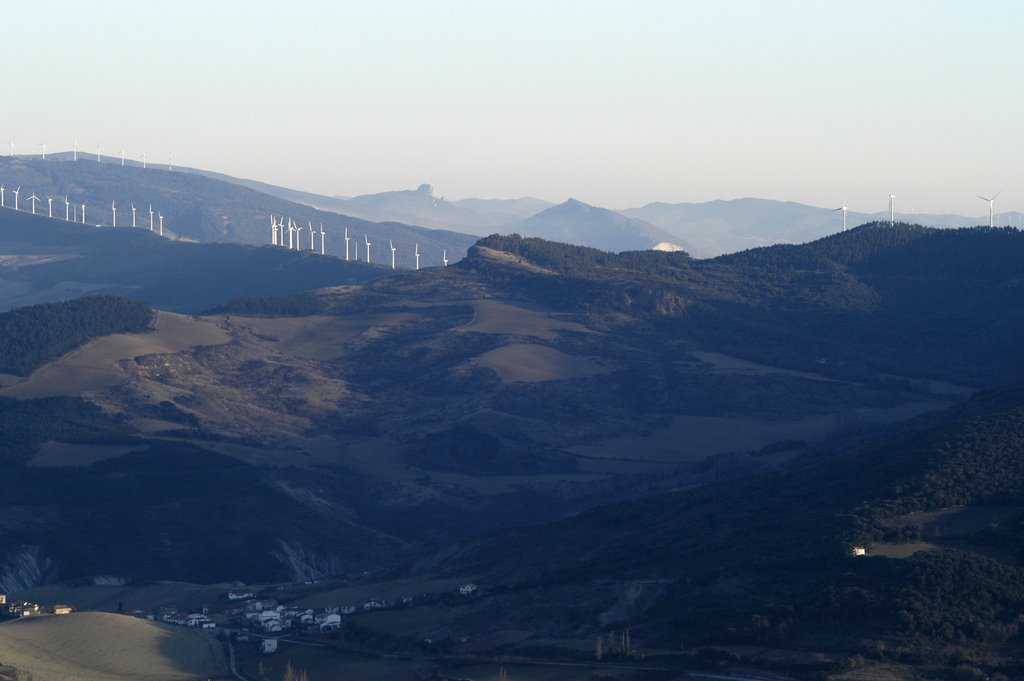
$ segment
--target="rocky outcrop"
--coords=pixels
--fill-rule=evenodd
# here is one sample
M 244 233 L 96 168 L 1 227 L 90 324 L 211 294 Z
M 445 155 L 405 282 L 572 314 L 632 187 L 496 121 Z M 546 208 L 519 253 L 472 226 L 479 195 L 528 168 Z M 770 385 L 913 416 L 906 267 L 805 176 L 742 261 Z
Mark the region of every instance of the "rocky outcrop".
M 56 576 L 56 566 L 50 558 L 44 555 L 39 547 L 33 546 L 15 546 L 0 558 L 0 593 L 12 593 L 36 587 L 54 581 Z

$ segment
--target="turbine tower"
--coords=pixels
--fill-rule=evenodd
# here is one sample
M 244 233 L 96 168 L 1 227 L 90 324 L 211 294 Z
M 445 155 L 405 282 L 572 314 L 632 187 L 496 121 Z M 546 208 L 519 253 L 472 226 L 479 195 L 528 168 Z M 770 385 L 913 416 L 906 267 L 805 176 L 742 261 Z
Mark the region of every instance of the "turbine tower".
M 52 201 L 53 201 L 52 197 L 48 197 L 48 217 L 52 219 Z
M 391 251 L 392 259 L 392 269 L 395 270 L 396 268 L 396 249 L 393 244 L 392 240 L 389 240 L 389 246 Z
M 1 183 L 0 186 L 0 208 L 4 207 L 4 193 L 5 189 L 3 185 Z
M 894 226 L 894 204 L 895 194 L 890 194 L 889 197 L 890 226 Z
M 31 196 L 27 198 L 32 202 L 32 215 L 36 215 L 36 202 L 41 199 L 36 196 L 33 191 Z
M 171 160 L 171 154 L 168 154 L 168 170 L 171 171 L 173 170 Z
M 13 191 L 15 198 L 15 206 L 14 208 L 16 211 L 19 210 L 19 198 L 20 186 L 13 190 Z
M 448 262 L 448 261 L 446 253 L 446 249 L 444 249 L 443 252 L 443 266 L 447 268 Z
M 78 148 L 77 137 L 74 141 L 73 146 L 73 161 L 77 161 Z
M 990 228 L 994 226 L 994 201 L 998 196 L 1001 192 L 1001 191 L 995 194 L 990 198 L 985 197 L 978 195 L 978 198 L 988 202 L 989 206 L 990 220 Z
M 44 140 L 37 146 L 41 146 L 42 150 L 42 160 L 46 160 L 46 141 Z
M 112 203 L 112 227 L 116 227 L 116 204 L 113 200 Z
M 161 212 L 158 214 L 159 228 L 159 234 L 162 238 L 163 234 L 163 223 L 164 217 Z
M 314 235 L 315 233 L 310 220 L 309 220 L 308 226 L 310 233 L 310 249 L 311 251 L 315 250 Z
M 154 231 L 154 212 L 150 203 L 149 210 L 150 221 L 150 225 L 149 227 L 151 232 Z
M 368 264 L 371 262 L 370 255 L 370 247 L 371 243 L 368 238 L 368 235 L 364 235 L 365 242 L 366 248 L 366 261 Z
M 418 247 L 418 242 L 415 245 L 415 253 L 414 251 L 415 259 L 415 269 L 419 271 L 420 265 L 420 255 Z
M 289 250 L 294 249 L 294 241 L 295 231 L 293 222 L 290 216 L 288 221 L 289 237 Z
M 270 218 L 272 229 L 272 245 L 278 245 L 277 232 L 277 223 L 275 217 L 271 214 Z
M 142 159 L 143 167 L 145 170 L 147 167 L 147 156 L 145 152 L 139 157 Z
M 9 140 L 10 150 L 10 157 L 14 157 L 15 142 L 12 138 L 12 140 Z
M 322 222 L 320 224 L 321 248 L 321 256 L 325 255 L 325 233 Z
M 136 224 L 136 208 L 132 202 L 131 206 L 132 216 L 132 226 L 134 229 L 137 225 Z
M 345 253 L 345 260 L 349 262 L 349 248 L 350 238 L 348 234 L 348 229 L 346 226 L 344 229 Z
M 71 220 L 70 219 L 70 203 L 67 195 L 66 194 L 65 200 L 66 216 L 65 218 L 66 222 Z
M 82 202 L 81 207 L 82 224 L 85 224 L 86 220 L 86 204 Z
M 848 208 L 846 205 L 844 200 L 842 204 L 839 208 L 833 209 L 833 212 L 838 211 L 842 211 L 843 217 L 843 231 L 846 231 L 847 227 L 847 214 Z
M 97 158 L 97 162 L 99 163 L 101 159 L 100 154 L 103 148 L 101 146 L 97 145 L 96 152 Z

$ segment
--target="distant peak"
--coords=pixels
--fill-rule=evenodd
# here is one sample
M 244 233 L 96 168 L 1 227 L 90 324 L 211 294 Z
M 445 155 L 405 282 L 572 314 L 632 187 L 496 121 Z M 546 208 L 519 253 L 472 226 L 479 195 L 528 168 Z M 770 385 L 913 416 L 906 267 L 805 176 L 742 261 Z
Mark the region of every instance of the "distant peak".
M 417 192 L 426 194 L 432 196 L 433 194 L 433 189 L 431 184 L 423 183 L 417 188 Z

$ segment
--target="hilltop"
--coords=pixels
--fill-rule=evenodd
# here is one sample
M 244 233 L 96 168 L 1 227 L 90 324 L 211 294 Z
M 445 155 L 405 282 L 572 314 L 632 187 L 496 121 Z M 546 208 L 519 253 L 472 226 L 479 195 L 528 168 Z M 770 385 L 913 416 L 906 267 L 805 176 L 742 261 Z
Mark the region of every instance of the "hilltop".
M 227 662 L 218 641 L 197 631 L 171 627 L 129 617 L 102 613 L 75 613 L 61 616 L 39 616 L 0 624 L 0 660 L 18 670 L 19 678 L 29 678 L 35 681 L 136 681 L 141 678 L 156 681 L 172 681 L 221 676 L 229 673 Z

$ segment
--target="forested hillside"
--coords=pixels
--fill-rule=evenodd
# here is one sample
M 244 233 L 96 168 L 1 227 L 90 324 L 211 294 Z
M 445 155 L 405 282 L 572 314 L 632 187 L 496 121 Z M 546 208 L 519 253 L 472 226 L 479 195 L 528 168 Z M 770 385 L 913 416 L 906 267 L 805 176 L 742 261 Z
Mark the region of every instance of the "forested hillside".
M 96 296 L 61 302 L 30 306 L 0 313 L 0 372 L 26 376 L 36 368 L 82 345 L 93 338 L 114 333 L 136 333 L 144 331 L 150 327 L 155 312 L 147 302 L 111 296 Z

